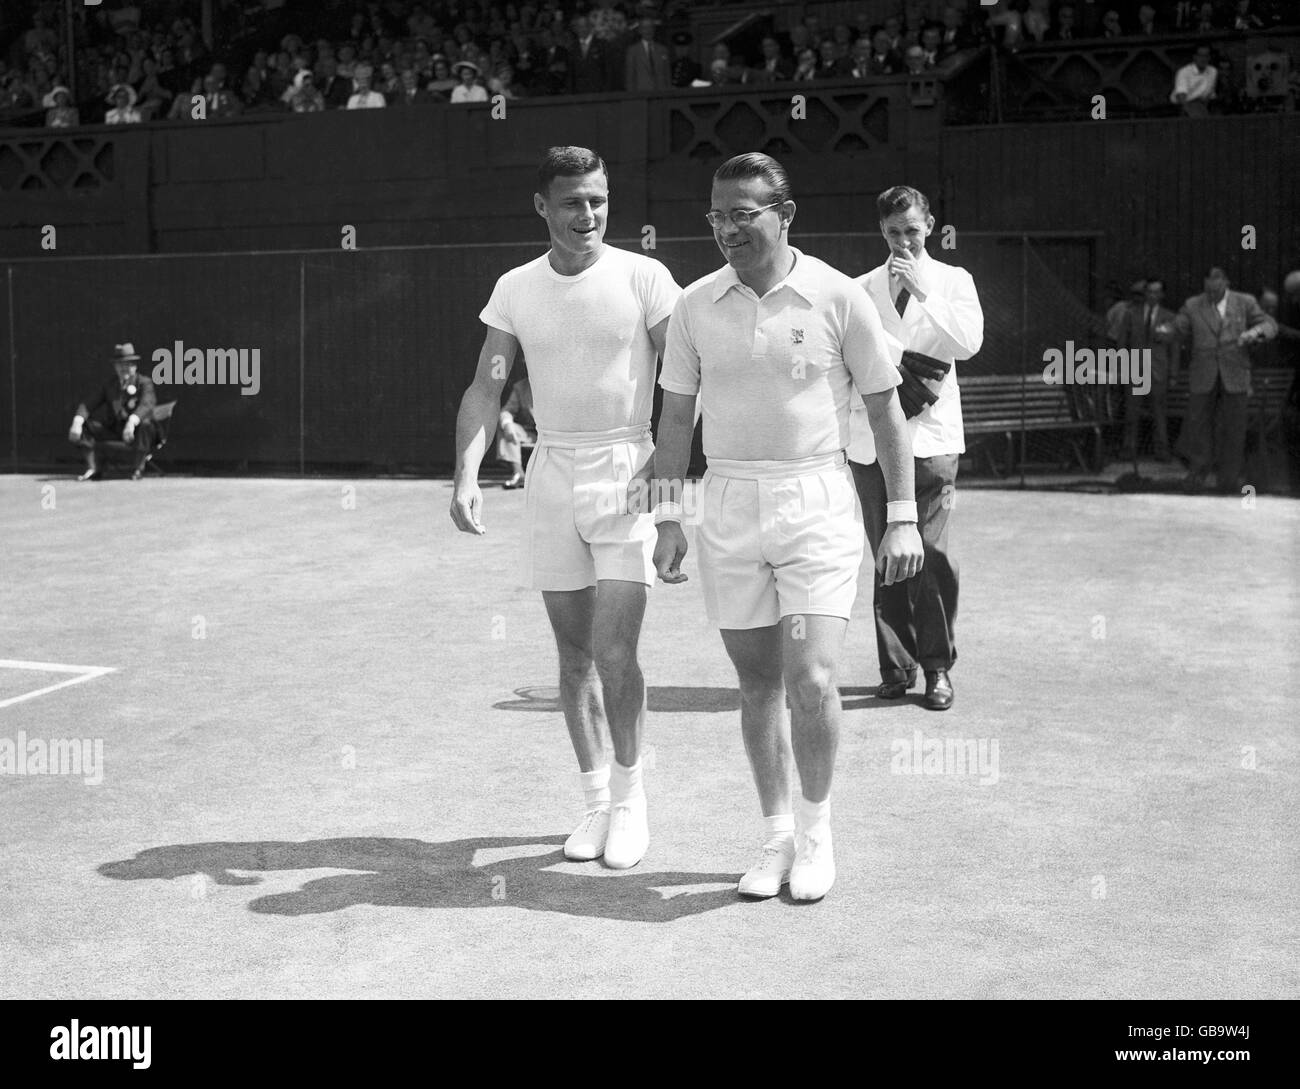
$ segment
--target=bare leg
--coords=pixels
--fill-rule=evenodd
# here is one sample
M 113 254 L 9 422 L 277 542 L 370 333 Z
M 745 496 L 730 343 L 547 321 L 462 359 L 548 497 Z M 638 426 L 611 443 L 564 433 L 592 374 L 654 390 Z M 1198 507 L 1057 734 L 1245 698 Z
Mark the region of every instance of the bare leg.
M 646 707 L 645 683 L 637 659 L 639 635 L 646 605 L 647 587 L 641 583 L 601 579 L 596 590 L 592 638 L 593 656 L 604 698 L 604 709 L 616 761 L 625 767 L 633 766 L 640 757 Z
M 791 778 L 793 766 L 789 722 L 786 715 L 780 626 L 774 626 L 752 629 L 725 629 L 721 632 L 725 647 L 736 669 L 741 695 L 741 730 L 763 813 L 773 816 L 792 813 Z
M 785 683 L 791 699 L 793 752 L 804 798 L 812 802 L 822 802 L 829 796 L 834 762 L 838 744 L 841 710 L 836 673 L 847 625 L 843 618 L 817 615 L 797 615 L 783 618 L 781 625 L 781 643 Z
M 543 597 L 555 636 L 559 659 L 559 678 L 560 700 L 571 741 L 581 770 L 587 772 L 607 765 L 608 761 L 605 746 L 606 728 L 601 682 L 592 653 L 593 620 L 596 610 L 597 593 L 594 587 L 575 591 L 543 591 Z

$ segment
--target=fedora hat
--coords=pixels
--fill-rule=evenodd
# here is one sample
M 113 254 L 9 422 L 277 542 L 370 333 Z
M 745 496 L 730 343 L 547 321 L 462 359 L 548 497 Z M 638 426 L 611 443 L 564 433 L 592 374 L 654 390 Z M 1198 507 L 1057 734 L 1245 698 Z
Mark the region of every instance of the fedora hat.
M 135 351 L 133 343 L 129 342 L 114 345 L 111 361 L 115 363 L 121 363 L 139 361 L 140 357 Z

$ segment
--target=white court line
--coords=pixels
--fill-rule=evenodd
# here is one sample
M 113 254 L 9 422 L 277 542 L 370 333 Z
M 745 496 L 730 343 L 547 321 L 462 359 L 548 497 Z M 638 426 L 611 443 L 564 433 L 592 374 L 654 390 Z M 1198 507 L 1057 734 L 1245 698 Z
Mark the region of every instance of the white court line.
M 117 670 L 113 667 L 94 667 L 31 661 L 0 659 L 0 668 L 6 668 L 59 673 L 71 673 L 75 676 L 51 685 L 14 697 L 0 701 L 0 709 L 69 686 L 91 680 Z

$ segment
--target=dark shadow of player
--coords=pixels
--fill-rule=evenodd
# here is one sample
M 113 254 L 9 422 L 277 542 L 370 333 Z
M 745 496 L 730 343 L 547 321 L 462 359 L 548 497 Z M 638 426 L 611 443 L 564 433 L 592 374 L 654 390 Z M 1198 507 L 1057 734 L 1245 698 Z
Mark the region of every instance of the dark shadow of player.
M 734 891 L 739 874 L 679 872 L 607 871 L 599 863 L 585 864 L 590 874 L 550 869 L 563 861 L 561 836 L 544 837 L 487 837 L 432 843 L 413 839 L 347 838 L 294 842 L 221 842 L 171 845 L 146 849 L 131 859 L 104 863 L 97 870 L 102 875 L 119 880 L 168 879 L 202 873 L 221 886 L 255 885 L 263 880 L 257 873 L 319 869 L 363 871 L 310 879 L 297 890 L 260 896 L 248 904 L 250 911 L 282 915 L 304 915 L 335 911 L 358 905 L 427 908 L 492 908 L 505 906 L 573 915 L 648 922 L 665 922 L 742 902 Z M 509 850 L 513 856 L 475 861 L 480 850 Z M 726 889 L 690 888 L 725 883 Z M 252 877 L 230 871 L 252 871 Z M 536 854 L 536 847 L 553 848 Z

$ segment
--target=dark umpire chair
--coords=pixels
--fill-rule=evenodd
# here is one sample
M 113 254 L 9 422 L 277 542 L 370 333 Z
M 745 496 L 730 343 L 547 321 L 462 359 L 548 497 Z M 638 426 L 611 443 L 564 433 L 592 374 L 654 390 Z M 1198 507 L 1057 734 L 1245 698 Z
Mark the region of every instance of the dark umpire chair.
M 150 419 L 154 426 L 152 444 L 139 468 L 141 475 L 145 474 L 151 468 L 160 475 L 165 475 L 163 470 L 153 459 L 168 443 L 172 416 L 176 401 L 155 405 Z M 120 440 L 101 440 L 96 446 L 96 450 L 105 453 L 105 461 L 132 458 L 138 455 L 135 447 Z

